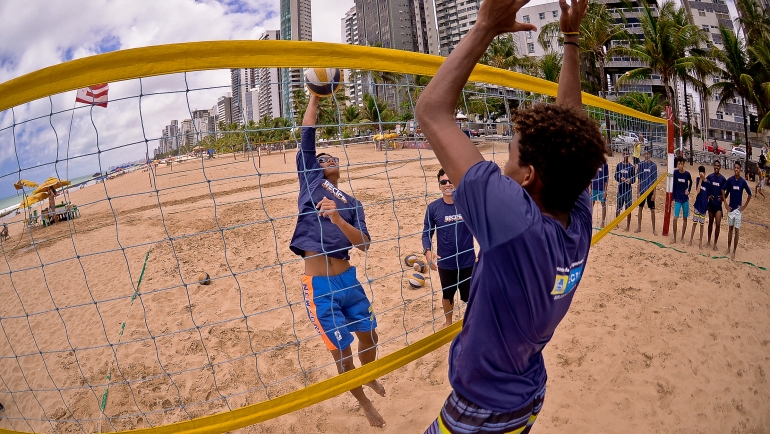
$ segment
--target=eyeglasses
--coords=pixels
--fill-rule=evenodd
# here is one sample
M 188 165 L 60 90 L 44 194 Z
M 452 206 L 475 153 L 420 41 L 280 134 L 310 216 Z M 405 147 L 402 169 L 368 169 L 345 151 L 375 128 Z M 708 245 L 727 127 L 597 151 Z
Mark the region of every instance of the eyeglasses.
M 445 180 L 440 180 L 439 183 L 441 185 L 451 184 L 451 181 L 447 179 Z
M 320 163 L 326 163 L 332 161 L 334 161 L 335 164 L 339 164 L 339 159 L 338 157 L 326 156 L 321 156 L 317 158 L 317 161 Z

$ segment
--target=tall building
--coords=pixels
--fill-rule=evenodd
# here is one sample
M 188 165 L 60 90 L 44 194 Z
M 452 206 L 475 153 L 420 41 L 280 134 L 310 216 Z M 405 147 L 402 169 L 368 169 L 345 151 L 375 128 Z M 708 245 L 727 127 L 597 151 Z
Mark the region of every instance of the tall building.
M 358 32 L 358 45 L 379 45 L 383 47 L 423 53 L 438 54 L 438 41 L 433 4 L 432 0 L 355 0 L 356 10 L 355 19 Z
M 258 89 L 258 106 L 255 110 L 258 114 L 258 119 L 267 116 L 270 118 L 276 118 L 284 116 L 282 109 L 283 108 L 282 99 L 283 95 L 281 89 L 282 87 L 280 70 L 276 68 L 258 68 L 255 73 Z M 277 30 L 267 30 L 260 36 L 259 40 L 280 40 L 280 32 Z
M 231 93 L 232 97 L 231 104 L 231 113 L 232 121 L 242 125 L 253 119 L 253 108 L 249 96 L 249 91 L 255 87 L 255 69 L 246 68 L 248 69 L 231 69 Z
M 435 0 L 435 14 L 438 31 L 438 39 L 441 56 L 448 56 L 459 43 L 461 39 L 469 30 L 475 24 L 480 3 L 480 0 L 468 0 L 464 1 L 450 0 Z
M 365 89 L 369 88 L 369 74 L 362 74 L 357 70 L 342 70 L 342 79 L 346 84 L 344 89 L 346 96 L 352 105 L 359 106 L 363 106 L 363 101 L 362 97 Z M 346 44 L 355 45 L 360 45 L 361 41 L 359 35 L 357 12 L 356 6 L 352 6 L 341 20 L 342 39 Z
M 538 29 L 534 31 L 518 32 L 512 34 L 518 48 L 520 55 L 525 55 L 531 57 L 540 57 L 546 54 L 549 50 L 562 51 L 561 46 L 551 46 L 551 44 L 558 44 L 559 40 L 547 41 L 545 46 L 541 46 L 538 41 L 540 31 L 544 25 L 553 22 L 558 21 L 561 14 L 558 1 L 548 3 L 523 7 L 519 13 L 519 19 L 524 23 L 533 23 Z
M 226 125 L 233 123 L 231 108 L 232 107 L 231 102 L 232 99 L 229 94 L 227 96 L 223 96 L 219 97 L 217 103 L 216 107 L 217 111 L 216 126 L 216 130 L 219 131 L 220 129 L 220 124 L 223 123 Z M 221 134 L 217 134 L 217 138 L 223 137 Z
M 282 40 L 307 41 L 312 41 L 311 0 L 280 0 L 280 36 Z M 300 69 L 281 69 L 281 80 L 282 84 L 281 89 L 283 96 L 282 100 L 284 116 L 288 117 L 292 111 L 292 94 L 297 90 L 304 90 L 304 84 L 303 71 Z
M 170 152 L 179 148 L 179 129 L 177 120 L 172 120 L 169 125 L 165 126 L 162 131 L 160 148 L 162 153 L 166 153 Z
M 195 110 L 192 112 L 193 118 L 194 136 L 193 141 L 196 146 L 197 144 L 206 137 L 214 132 L 213 128 L 213 119 L 210 110 Z
M 193 123 L 192 119 L 184 119 L 180 124 L 179 134 L 180 138 L 180 146 L 187 147 L 192 147 L 194 142 L 194 130 Z

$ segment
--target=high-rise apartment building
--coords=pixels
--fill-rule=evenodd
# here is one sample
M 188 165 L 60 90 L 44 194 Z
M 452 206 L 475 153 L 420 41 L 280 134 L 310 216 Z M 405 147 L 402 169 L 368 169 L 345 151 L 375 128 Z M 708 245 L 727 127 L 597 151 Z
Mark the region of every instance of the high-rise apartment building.
M 216 126 L 216 130 L 219 131 L 220 129 L 219 123 L 223 123 L 226 125 L 233 123 L 231 108 L 232 107 L 231 102 L 232 99 L 229 93 L 227 96 L 223 96 L 219 97 L 217 103 L 216 107 L 217 111 Z M 217 138 L 222 137 L 221 134 L 217 134 Z
M 194 130 L 193 123 L 192 119 L 184 119 L 180 124 L 179 134 L 180 136 L 180 146 L 185 147 L 192 147 L 194 142 Z
M 390 48 L 416 52 L 438 54 L 438 41 L 433 4 L 432 0 L 356 0 L 356 10 L 355 17 L 358 34 L 359 45 L 379 45 L 385 48 Z
M 163 130 L 162 130 L 160 147 L 161 149 L 161 153 L 166 153 L 170 152 L 179 148 L 179 129 L 177 120 L 172 120 L 169 125 L 165 126 Z
M 342 70 L 342 79 L 346 84 L 344 89 L 346 96 L 352 105 L 359 106 L 363 106 L 363 101 L 362 97 L 365 89 L 368 87 L 369 79 L 369 75 L 355 70 Z M 347 44 L 356 45 L 360 45 L 360 41 L 356 6 L 352 6 L 341 20 L 342 40 Z
M 259 92 L 258 97 L 258 106 L 255 110 L 260 118 L 267 116 L 271 118 L 283 117 L 282 108 L 283 108 L 281 87 L 282 87 L 280 70 L 276 68 L 259 68 L 255 72 Z M 280 32 L 277 30 L 267 30 L 260 36 L 259 40 L 280 40 Z
M 241 124 L 248 123 L 249 120 L 253 120 L 253 109 L 250 98 L 249 91 L 256 86 L 255 69 L 248 68 L 246 69 L 231 69 L 231 93 L 232 97 L 231 104 L 231 111 L 232 121 Z
M 282 40 L 312 41 L 311 0 L 280 0 L 280 36 Z M 282 84 L 281 89 L 283 96 L 282 100 L 284 116 L 288 117 L 292 111 L 292 94 L 297 90 L 304 90 L 304 79 L 302 69 L 294 68 L 281 70 L 281 80 Z
M 195 110 L 192 112 L 193 118 L 194 135 L 193 140 L 194 144 L 196 145 L 206 137 L 214 132 L 213 128 L 213 119 L 210 110 Z
M 480 0 L 435 0 L 435 14 L 438 31 L 438 42 L 441 56 L 448 56 L 459 43 L 461 39 L 469 30 L 475 24 L 480 3 Z

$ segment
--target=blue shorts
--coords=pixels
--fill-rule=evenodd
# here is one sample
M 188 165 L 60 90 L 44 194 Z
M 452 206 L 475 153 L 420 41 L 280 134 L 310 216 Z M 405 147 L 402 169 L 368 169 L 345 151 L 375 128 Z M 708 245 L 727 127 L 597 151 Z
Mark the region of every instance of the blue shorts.
M 367 332 L 376 328 L 376 321 L 371 305 L 361 285 L 357 279 L 355 266 L 336 276 L 302 276 L 303 296 L 308 316 L 329 350 L 345 350 L 353 341 L 352 332 Z
M 591 201 L 593 202 L 598 201 L 602 203 L 606 202 L 605 196 L 605 192 L 600 190 L 591 190 Z
M 628 192 L 623 194 L 619 194 L 617 198 L 617 210 L 626 209 L 631 207 L 632 201 L 632 195 L 630 191 Z
M 676 202 L 675 200 L 674 207 L 674 217 L 679 219 L 680 215 L 680 211 L 683 212 L 683 218 L 687 219 L 688 217 L 689 219 L 689 202 Z

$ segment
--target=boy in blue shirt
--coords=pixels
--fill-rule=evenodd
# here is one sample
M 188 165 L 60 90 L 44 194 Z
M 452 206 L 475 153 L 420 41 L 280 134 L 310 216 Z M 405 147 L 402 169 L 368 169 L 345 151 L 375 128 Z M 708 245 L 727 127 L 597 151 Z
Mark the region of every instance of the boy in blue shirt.
M 726 178 L 720 174 L 721 164 L 719 160 L 715 160 L 713 164 L 713 173 L 708 175 L 706 179 L 709 191 L 708 214 L 708 219 L 707 248 L 711 246 L 712 227 L 714 227 L 714 241 L 713 250 L 717 252 L 717 244 L 721 227 L 721 220 L 723 216 L 722 201 L 723 201 L 722 192 Z
M 638 187 L 638 194 L 641 195 L 646 191 L 654 184 L 658 177 L 657 167 L 656 163 L 651 160 L 651 151 L 645 148 L 644 155 L 645 159 L 638 164 L 638 175 L 639 180 Z M 655 217 L 655 190 L 652 190 L 645 200 L 639 205 L 638 218 L 638 227 L 635 233 L 641 232 L 642 215 L 645 201 L 650 211 L 653 235 L 657 236 Z
M 673 239 L 672 244 L 676 244 L 677 240 L 677 220 L 682 213 L 683 219 L 683 227 L 681 239 L 681 243 L 684 244 L 684 238 L 686 233 L 687 223 L 689 216 L 689 196 L 692 186 L 692 178 L 689 172 L 684 170 L 684 165 L 685 159 L 682 157 L 676 157 L 677 170 L 674 171 L 673 182 L 674 215 L 673 224 Z
M 461 300 L 467 303 L 469 296 L 471 278 L 476 258 L 472 235 L 463 221 L 462 215 L 457 209 L 452 198 L 454 187 L 442 168 L 437 175 L 439 182 L 439 188 L 442 192 L 442 198 L 436 200 L 429 204 L 426 210 L 422 240 L 425 256 L 432 270 L 438 271 L 442 288 L 442 304 L 445 315 L 445 327 L 452 324 L 455 293 L 459 290 Z M 436 254 L 432 251 L 431 241 L 435 231 L 437 242 Z
M 564 36 L 563 65 L 560 76 L 556 104 L 534 106 L 511 113 L 515 132 L 509 147 L 509 158 L 502 171 L 494 161 L 486 161 L 476 147 L 455 124 L 455 107 L 469 76 L 491 42 L 499 34 L 536 29 L 534 25 L 516 22 L 516 15 L 527 0 L 485 0 L 481 4 L 475 24 L 441 66 L 419 99 L 416 110 L 417 118 L 440 163 L 456 188 L 453 197 L 456 206 L 480 247 L 479 260 L 475 267 L 462 329 L 451 345 L 449 353 L 449 379 L 453 390 L 427 433 L 529 432 L 542 407 L 545 393 L 546 373 L 542 352 L 568 309 L 581 279 L 588 255 L 592 230 L 592 211 L 588 188 L 599 167 L 606 162 L 604 140 L 596 123 L 582 111 L 578 32 L 588 4 L 587 0 L 560 1 L 560 26 Z
M 738 242 L 740 228 L 742 220 L 742 213 L 748 205 L 752 197 L 752 193 L 746 180 L 741 177 L 741 165 L 740 161 L 736 161 L 734 165 L 734 177 L 727 178 L 722 191 L 723 202 L 729 198 L 729 202 L 727 207 L 728 213 L 727 223 L 729 228 L 728 237 L 728 246 L 726 254 L 730 254 L 730 246 L 733 234 L 733 228 L 735 231 L 735 239 L 731 256 L 734 261 Z M 748 195 L 745 205 L 742 203 L 743 191 L 747 191 Z
M 605 227 L 607 209 L 606 202 L 606 191 L 609 179 L 609 172 L 608 165 L 605 163 L 598 169 L 596 174 L 592 180 L 590 185 L 591 191 L 592 210 L 598 200 L 601 204 L 602 210 L 602 220 L 601 227 Z
M 623 149 L 623 161 L 617 164 L 614 177 L 618 184 L 616 217 L 624 210 L 630 207 L 633 201 L 632 198 L 632 185 L 635 181 L 636 177 L 635 166 L 629 162 L 629 153 L 627 149 Z M 627 232 L 630 228 L 631 214 L 627 215 L 627 225 L 625 231 Z
M 303 122 L 301 145 L 296 157 L 296 161 L 299 180 L 298 217 L 290 248 L 296 254 L 304 258 L 305 272 L 302 278 L 303 295 L 308 316 L 334 358 L 339 373 L 347 372 L 355 368 L 352 357 L 351 343 L 355 334 L 358 339 L 358 356 L 362 365 L 375 361 L 377 341 L 376 323 L 371 304 L 356 277 L 356 269 L 349 264 L 349 249 L 354 246 L 363 252 L 368 249 L 370 238 L 366 225 L 363 206 L 358 200 L 339 189 L 337 185 L 339 178 L 339 159 L 325 153 L 315 154 L 315 125 L 319 98 L 311 94 Z M 381 427 L 386 424 L 360 386 L 350 391 L 360 404 L 371 426 Z M 365 384 L 382 396 L 386 395 L 384 389 L 376 380 Z
M 705 219 L 708 207 L 709 187 L 706 180 L 705 166 L 699 166 L 699 176 L 696 181 L 696 191 L 698 192 L 693 207 L 693 222 L 689 246 L 692 246 L 696 226 L 700 223 L 700 232 L 699 249 L 702 249 L 702 242 Z

